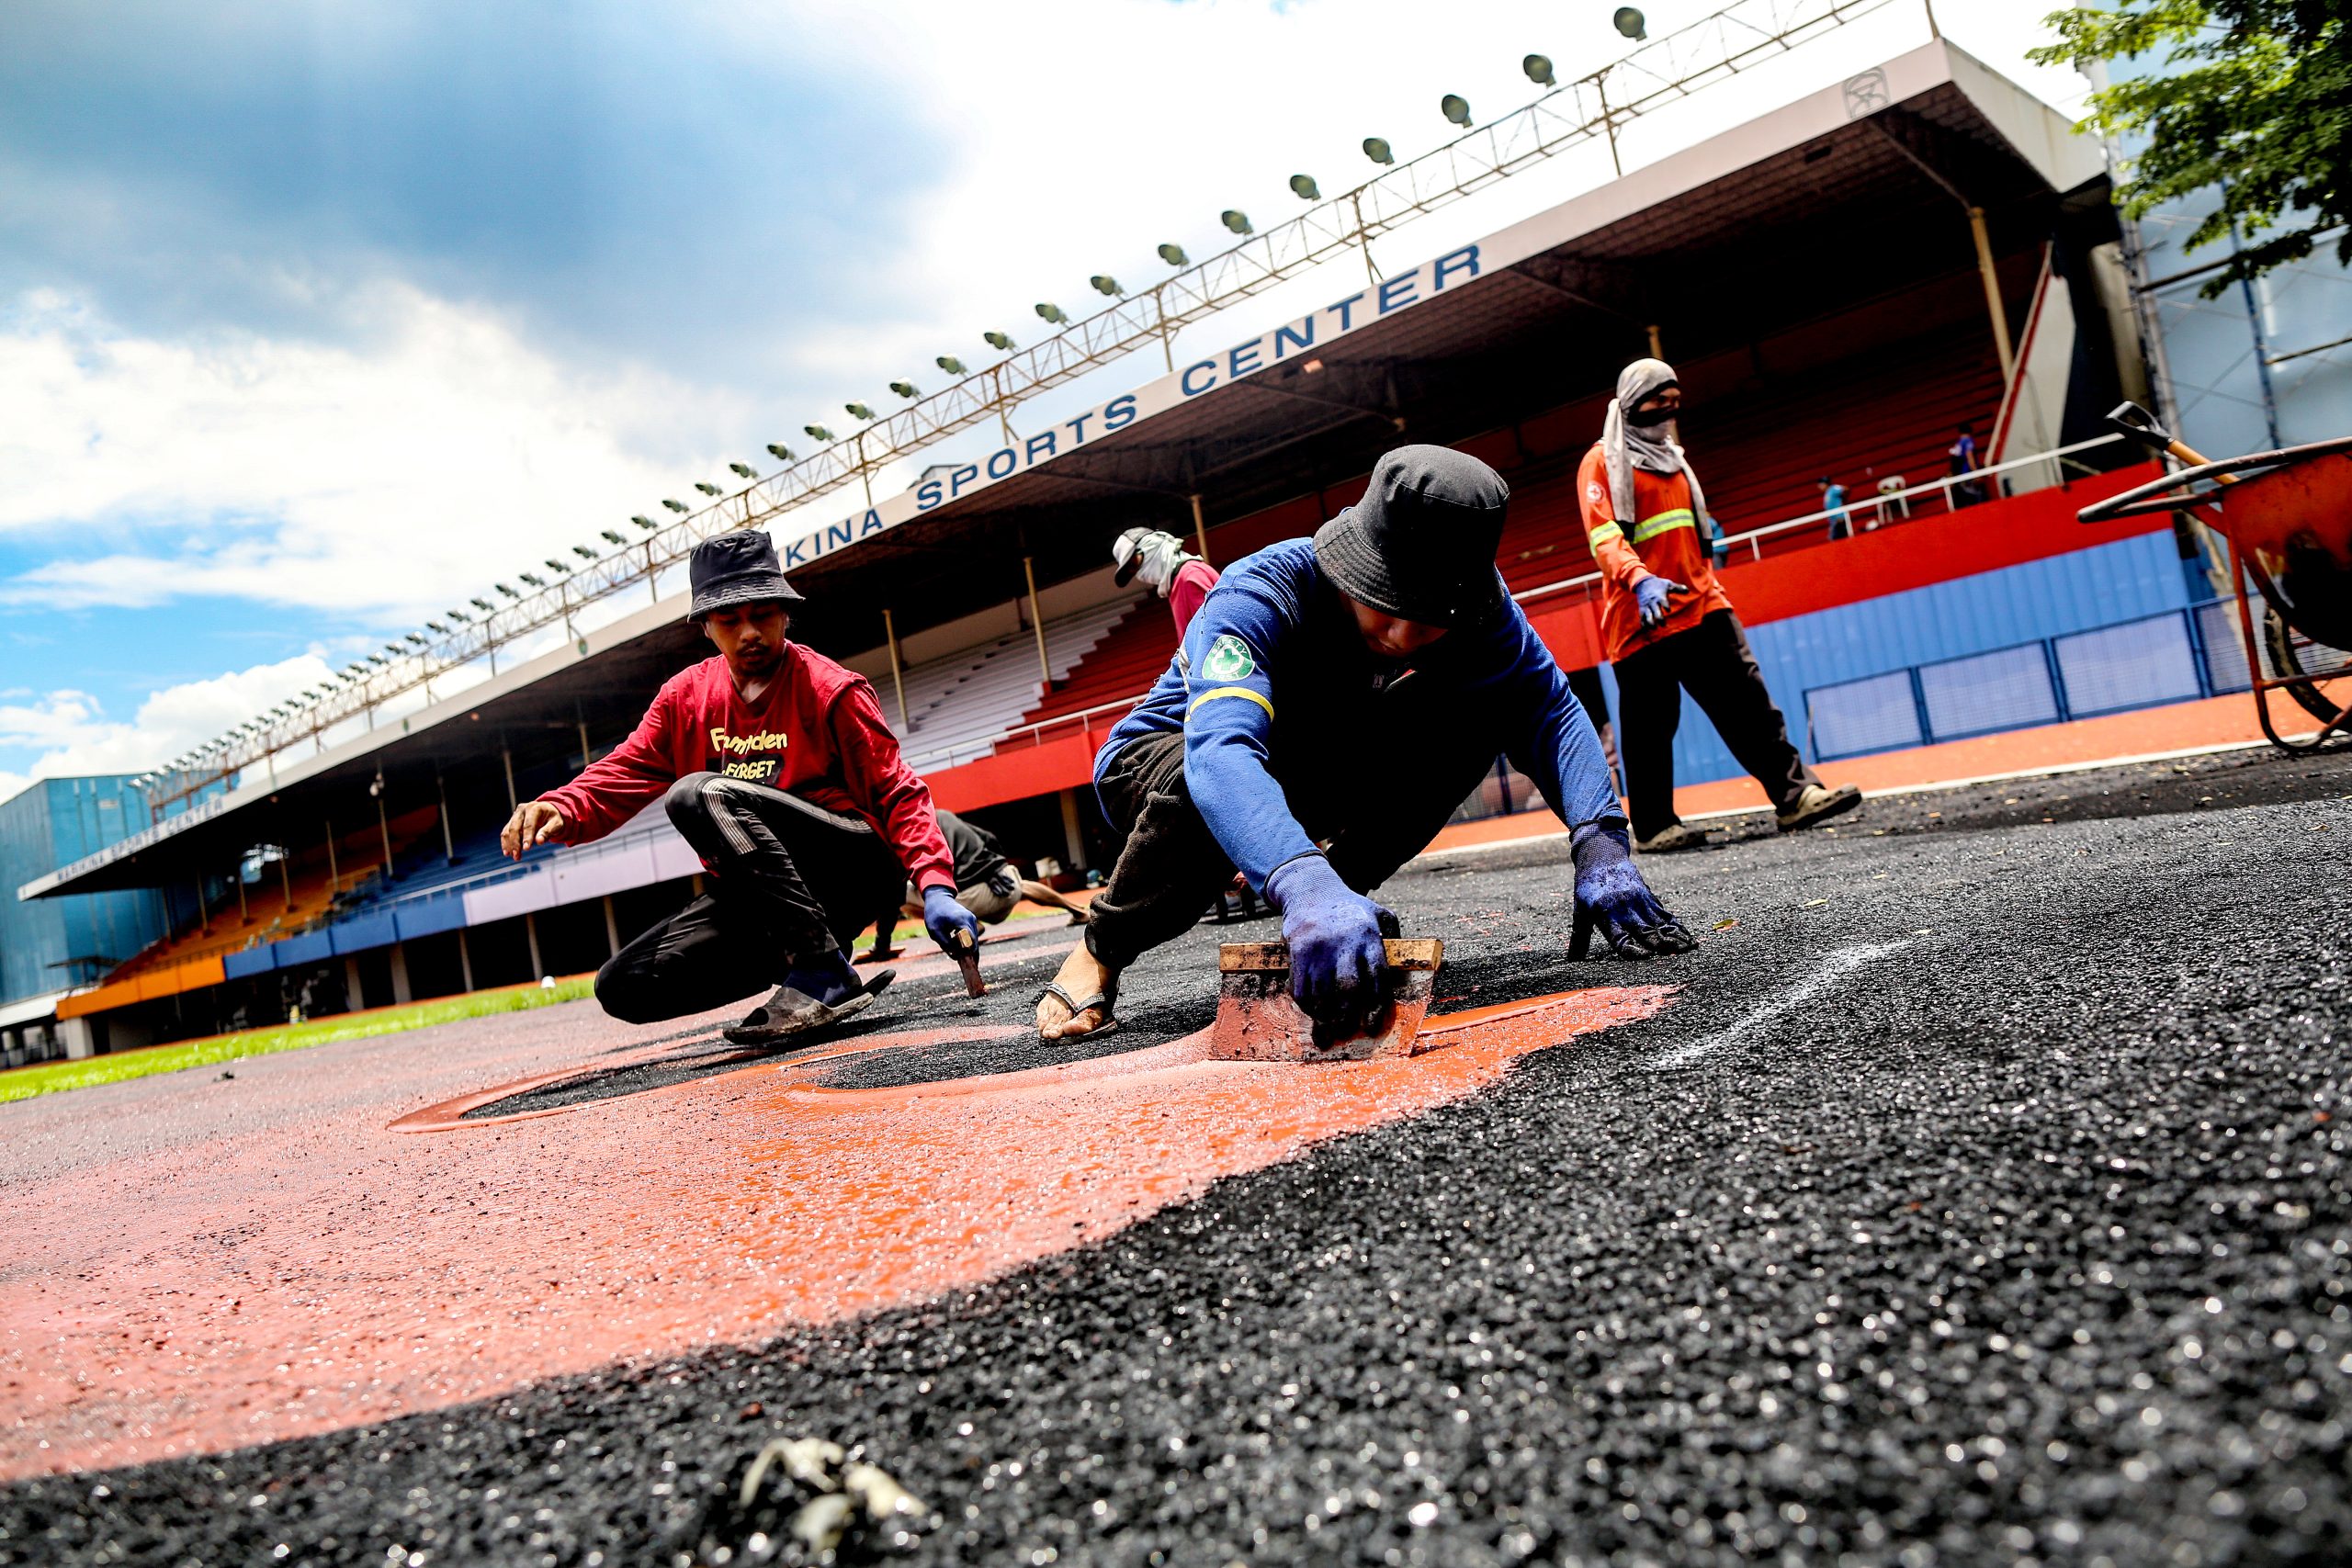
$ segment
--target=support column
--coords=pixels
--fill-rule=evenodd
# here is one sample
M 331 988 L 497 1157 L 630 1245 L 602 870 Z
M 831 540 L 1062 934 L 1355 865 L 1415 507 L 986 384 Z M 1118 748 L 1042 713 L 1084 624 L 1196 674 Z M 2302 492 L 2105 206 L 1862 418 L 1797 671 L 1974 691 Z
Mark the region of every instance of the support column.
M 393 1001 L 395 1005 L 403 1005 L 412 1001 L 413 998 L 405 958 L 404 944 L 396 942 L 390 948 L 389 953 Z
M 1994 337 L 2006 387 L 2014 380 L 2016 368 L 2013 347 L 1983 208 L 1971 204 L 1967 209 L 1976 257 L 1990 315 Z
M 356 955 L 347 955 L 344 960 L 346 1008 L 353 1011 L 364 1010 L 367 1007 L 361 976 Z
M 1194 529 L 1196 551 L 1203 561 L 1213 565 L 1210 556 L 1205 531 L 1204 511 L 1200 495 L 1196 493 L 1189 497 L 1192 516 Z
M 241 924 L 251 924 L 251 919 L 244 887 L 242 859 L 232 873 L 237 888 Z
M 891 609 L 886 605 L 883 612 L 890 668 L 902 735 L 911 728 L 903 682 L 901 655 Z
M 447 863 L 453 864 L 455 860 L 453 837 L 449 820 L 445 779 L 440 768 L 436 764 L 435 773 L 436 792 L 440 820 L 445 844 L 445 857 Z
M 63 1055 L 70 1059 L 85 1059 L 96 1054 L 95 1031 L 90 1019 L 85 1016 L 58 1021 L 54 1032 L 56 1041 L 63 1046 Z
M 324 833 L 330 870 L 330 897 L 340 890 L 339 871 L 337 861 L 335 837 L 331 819 L 324 821 Z
M 1035 637 L 1042 682 L 1049 691 L 1052 684 L 1046 641 L 1035 577 L 1033 557 L 1023 556 L 1023 565 L 1031 618 Z
M 290 846 L 281 842 L 277 846 L 279 851 L 278 858 L 281 873 L 281 885 L 284 910 L 290 918 L 291 910 L 290 864 Z
M 389 833 L 388 815 L 383 797 L 383 782 L 380 773 L 378 777 L 375 795 L 379 822 L 379 831 L 384 858 L 383 864 L 383 876 L 388 883 L 393 874 L 393 851 Z
M 584 769 L 594 759 L 584 721 L 584 716 L 575 703 L 575 720 L 583 755 L 582 768 Z
M 536 925 L 535 914 L 526 912 L 524 917 L 530 967 L 535 981 L 546 977 Z
M 510 816 L 518 805 L 510 748 L 502 737 L 501 754 Z
M 1066 852 L 1064 863 L 1067 869 L 1074 873 L 1082 873 L 1086 869 L 1081 812 L 1077 789 L 1065 787 L 1059 792 Z
M 468 936 L 468 929 L 461 926 L 457 931 L 461 974 L 461 983 L 465 992 L 471 993 L 476 987 Z
M 1650 356 L 1663 361 L 1662 340 L 1659 326 L 1654 322 L 1645 327 Z
M 613 897 L 609 894 L 603 897 L 602 905 L 605 931 L 608 945 L 608 958 L 617 956 L 622 945 Z

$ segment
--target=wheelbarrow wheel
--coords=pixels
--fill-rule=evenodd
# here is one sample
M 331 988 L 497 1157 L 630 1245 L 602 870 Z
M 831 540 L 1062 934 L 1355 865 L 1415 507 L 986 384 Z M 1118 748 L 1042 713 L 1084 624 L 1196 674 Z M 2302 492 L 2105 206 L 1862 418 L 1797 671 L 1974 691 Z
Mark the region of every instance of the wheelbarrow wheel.
M 2265 653 L 2274 673 L 2278 677 L 2316 676 L 2317 680 L 2299 681 L 2286 688 L 2296 703 L 2323 724 L 2335 720 L 2352 702 L 2352 655 L 2306 639 L 2293 633 L 2275 606 L 2266 602 L 2262 605 L 2261 636 Z

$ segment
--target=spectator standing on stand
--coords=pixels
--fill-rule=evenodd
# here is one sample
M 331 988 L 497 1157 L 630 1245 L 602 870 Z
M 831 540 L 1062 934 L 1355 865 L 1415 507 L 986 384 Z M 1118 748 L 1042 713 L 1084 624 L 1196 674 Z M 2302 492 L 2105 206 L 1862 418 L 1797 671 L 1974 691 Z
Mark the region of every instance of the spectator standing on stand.
M 1957 439 L 1948 447 L 1949 470 L 1953 477 L 1977 472 L 1981 467 L 1977 444 L 1971 426 L 1963 424 L 1959 427 Z M 1954 510 L 1987 499 L 1982 480 L 1953 484 L 1951 488 L 1951 504 Z
M 1862 796 L 1852 784 L 1831 790 L 1815 776 L 1788 739 L 1785 721 L 1772 701 L 1699 533 L 1705 500 L 1674 431 L 1683 399 L 1673 369 L 1662 361 L 1646 357 L 1624 367 L 1600 437 L 1583 460 L 1577 481 L 1583 520 L 1601 576 L 1602 636 L 1619 682 L 1618 737 L 1633 834 L 1640 850 L 1655 852 L 1698 847 L 1706 832 L 1683 823 L 1674 812 L 1673 745 L 1684 690 L 1699 704 L 1736 758 L 1766 790 L 1783 832 L 1813 826 L 1859 806 Z
M 1821 492 L 1822 509 L 1829 515 L 1828 539 L 1835 541 L 1850 537 L 1853 530 L 1850 516 L 1845 509 L 1846 489 L 1841 483 L 1825 476 L 1816 480 Z

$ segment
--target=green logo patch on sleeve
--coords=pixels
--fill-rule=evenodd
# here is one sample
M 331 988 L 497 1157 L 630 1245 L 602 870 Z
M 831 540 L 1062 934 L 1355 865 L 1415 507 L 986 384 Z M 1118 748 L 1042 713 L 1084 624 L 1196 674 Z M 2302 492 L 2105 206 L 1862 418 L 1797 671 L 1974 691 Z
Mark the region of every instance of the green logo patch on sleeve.
M 1232 682 L 1245 679 L 1253 673 L 1257 667 L 1250 650 L 1238 637 L 1227 634 L 1216 637 L 1202 661 L 1201 671 L 1205 678 L 1217 682 Z

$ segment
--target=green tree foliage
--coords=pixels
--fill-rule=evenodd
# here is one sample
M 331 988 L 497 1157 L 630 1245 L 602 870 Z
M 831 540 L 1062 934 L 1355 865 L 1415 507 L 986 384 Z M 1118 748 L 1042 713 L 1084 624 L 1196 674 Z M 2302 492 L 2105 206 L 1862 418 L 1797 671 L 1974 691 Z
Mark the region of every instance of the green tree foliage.
M 2222 202 L 2192 231 L 2187 249 L 2234 238 L 2239 251 L 2201 289 L 2206 297 L 2312 254 L 2320 236 L 2346 225 L 2352 190 L 2352 0 L 2118 0 L 2112 9 L 2064 9 L 2047 18 L 2061 41 L 2031 52 L 2036 62 L 2076 66 L 2146 55 L 2157 70 L 2093 93 L 2082 129 L 2137 147 L 2117 197 L 2134 218 L 2208 186 L 2219 186 Z M 2352 229 L 2335 241 L 2337 261 L 2352 267 Z

